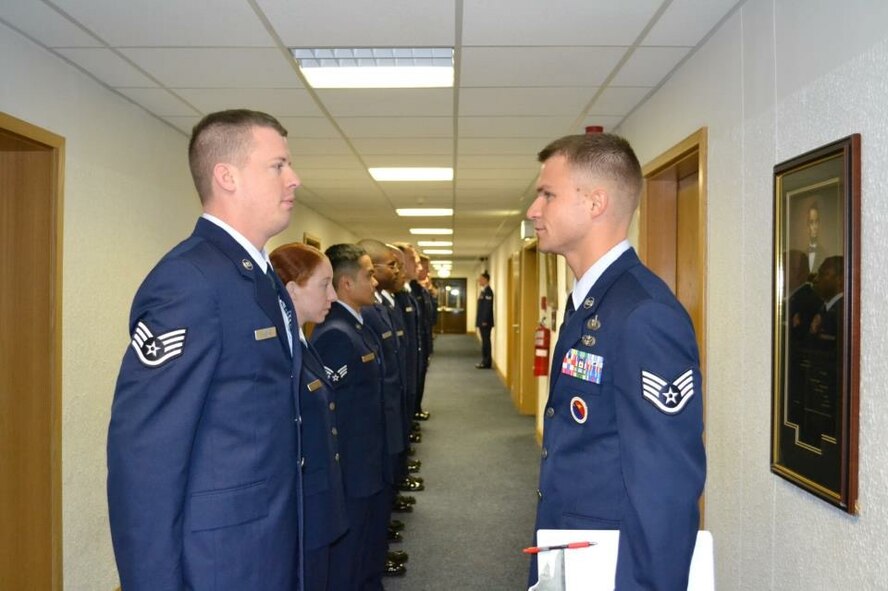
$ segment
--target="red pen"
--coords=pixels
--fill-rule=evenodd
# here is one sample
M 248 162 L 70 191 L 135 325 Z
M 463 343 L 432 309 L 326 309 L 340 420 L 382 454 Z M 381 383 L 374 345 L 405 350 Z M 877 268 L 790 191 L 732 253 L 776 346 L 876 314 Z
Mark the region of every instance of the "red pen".
M 589 547 L 596 545 L 596 542 L 584 541 L 580 542 L 575 542 L 567 544 L 538 547 L 530 547 L 523 549 L 523 552 L 529 554 L 535 554 L 555 550 L 572 549 Z

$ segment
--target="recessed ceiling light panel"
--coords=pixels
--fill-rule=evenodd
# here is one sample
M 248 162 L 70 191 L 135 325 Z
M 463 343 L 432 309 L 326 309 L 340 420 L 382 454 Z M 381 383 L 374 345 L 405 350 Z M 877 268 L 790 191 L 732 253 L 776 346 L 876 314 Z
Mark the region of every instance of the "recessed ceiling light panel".
M 453 216 L 453 208 L 398 208 L 396 211 L 397 215 L 404 217 L 421 217 L 425 216 L 428 217 Z
M 302 73 L 313 88 L 422 88 L 453 87 L 453 48 L 427 48 L 290 48 L 291 53 L 296 60 Z
M 409 232 L 414 235 L 452 235 L 454 231 L 450 228 L 410 228 Z
M 453 169 L 446 167 L 372 167 L 367 170 L 376 181 L 453 181 Z

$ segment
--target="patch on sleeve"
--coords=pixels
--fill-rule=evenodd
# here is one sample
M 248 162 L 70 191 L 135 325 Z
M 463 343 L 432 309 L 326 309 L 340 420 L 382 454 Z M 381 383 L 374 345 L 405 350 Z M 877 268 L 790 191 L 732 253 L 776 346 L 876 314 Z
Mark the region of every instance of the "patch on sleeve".
M 325 366 L 324 368 L 327 374 L 328 378 L 331 382 L 335 383 L 342 379 L 347 375 L 348 369 L 348 365 L 344 365 L 336 370 L 330 368 Z
M 160 367 L 168 361 L 184 353 L 184 346 L 186 335 L 186 329 L 177 329 L 158 336 L 154 335 L 144 323 L 140 321 L 137 324 L 133 334 L 131 344 L 141 362 L 148 367 Z
M 693 370 L 689 369 L 670 383 L 653 373 L 645 371 L 641 371 L 642 383 L 642 395 L 662 412 L 672 415 L 678 414 L 686 405 L 695 393 L 693 381 Z

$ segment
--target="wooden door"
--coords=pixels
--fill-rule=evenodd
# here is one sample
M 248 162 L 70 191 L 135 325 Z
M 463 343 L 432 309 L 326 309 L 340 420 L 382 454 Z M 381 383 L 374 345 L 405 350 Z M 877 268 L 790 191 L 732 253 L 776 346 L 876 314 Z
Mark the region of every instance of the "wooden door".
M 523 248 L 520 254 L 520 309 L 518 333 L 519 351 L 517 352 L 520 381 L 516 403 L 517 410 L 524 415 L 535 415 L 537 410 L 538 388 L 537 378 L 533 375 L 534 353 L 534 334 L 540 321 L 540 286 L 538 252 L 537 245 L 535 241 Z
M 508 366 L 508 383 L 513 402 L 517 407 L 520 393 L 520 312 L 521 300 L 519 287 L 521 280 L 519 254 L 514 252 L 507 262 L 507 270 L 508 292 L 507 299 L 508 305 L 507 324 L 503 327 L 507 332 Z
M 0 464 L 0 589 L 61 589 L 61 485 L 60 468 L 61 282 L 61 187 L 64 139 L 0 113 L 0 290 Z

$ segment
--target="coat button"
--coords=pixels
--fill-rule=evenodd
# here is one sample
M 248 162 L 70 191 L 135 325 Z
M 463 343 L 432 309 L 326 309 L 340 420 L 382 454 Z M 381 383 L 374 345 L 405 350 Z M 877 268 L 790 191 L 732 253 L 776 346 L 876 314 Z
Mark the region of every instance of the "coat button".
M 334 459 L 337 463 L 340 459 L 340 455 L 337 451 L 334 456 Z
M 541 454 L 542 458 L 545 459 L 547 458 L 548 454 L 547 448 L 543 448 Z
M 300 468 L 304 468 L 305 463 L 305 459 L 306 458 L 302 457 L 300 459 Z
M 335 403 L 336 402 L 330 402 L 328 406 L 329 406 L 329 410 L 334 411 L 336 406 Z
M 542 500 L 542 494 L 541 490 L 537 489 L 536 494 L 537 492 L 538 500 Z
M 546 417 L 549 418 L 553 417 L 555 413 L 554 408 L 550 407 L 546 409 Z
M 336 427 L 333 427 L 331 430 L 331 432 L 333 436 L 337 436 L 338 435 L 338 431 Z

